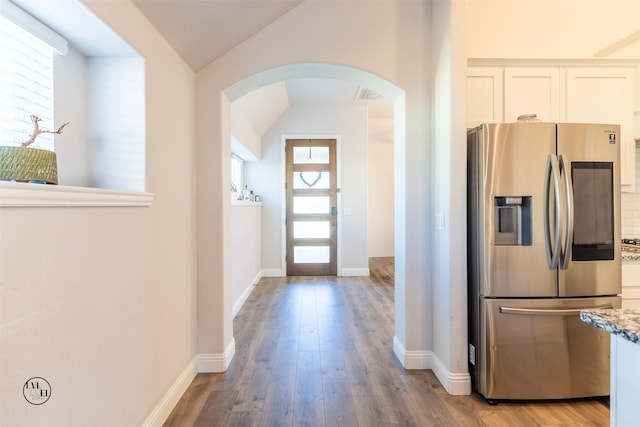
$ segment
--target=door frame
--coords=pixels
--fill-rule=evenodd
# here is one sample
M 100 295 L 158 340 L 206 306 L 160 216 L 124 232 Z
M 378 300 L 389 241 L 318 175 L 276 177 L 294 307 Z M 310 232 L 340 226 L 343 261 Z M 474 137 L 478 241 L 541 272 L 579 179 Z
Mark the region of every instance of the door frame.
M 342 276 L 342 250 L 342 225 L 341 174 L 341 136 L 334 134 L 281 134 L 281 142 L 280 149 L 281 159 L 280 163 L 281 191 L 281 271 L 283 277 L 287 275 L 286 260 L 286 196 L 286 190 L 285 186 L 286 182 L 286 141 L 289 139 L 334 139 L 336 148 L 336 168 L 337 192 L 336 196 L 337 214 L 337 234 L 336 249 L 337 253 L 336 262 L 336 276 Z

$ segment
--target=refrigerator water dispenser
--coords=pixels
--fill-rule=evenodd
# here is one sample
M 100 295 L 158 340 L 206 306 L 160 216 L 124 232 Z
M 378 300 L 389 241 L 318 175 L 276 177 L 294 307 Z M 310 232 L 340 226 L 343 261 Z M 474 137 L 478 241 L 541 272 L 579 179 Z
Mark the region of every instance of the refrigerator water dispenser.
M 532 245 L 531 196 L 503 196 L 494 198 L 494 224 L 495 236 L 494 241 L 495 245 L 528 246 Z

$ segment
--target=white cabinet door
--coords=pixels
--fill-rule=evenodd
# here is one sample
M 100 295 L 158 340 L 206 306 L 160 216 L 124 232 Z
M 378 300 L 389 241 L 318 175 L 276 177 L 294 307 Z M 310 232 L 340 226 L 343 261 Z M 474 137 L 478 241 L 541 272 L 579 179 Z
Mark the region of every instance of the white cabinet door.
M 621 128 L 621 180 L 623 191 L 635 191 L 635 146 L 634 135 L 635 69 L 631 67 L 572 67 L 567 69 L 566 92 L 566 121 L 571 122 L 619 124 Z
M 467 127 L 471 128 L 483 123 L 495 123 L 504 121 L 503 112 L 503 69 L 500 67 L 469 67 L 467 73 L 467 77 L 466 100 L 467 104 L 466 113 L 467 114 L 466 121 Z
M 611 335 L 610 360 L 611 367 L 610 372 L 610 427 L 618 427 L 639 426 L 638 422 L 640 417 L 640 407 L 638 404 L 638 396 L 640 393 L 640 365 L 637 363 L 640 358 L 640 344 L 631 342 L 618 335 Z
M 550 122 L 556 122 L 561 121 L 560 112 L 561 93 L 560 86 L 560 69 L 556 67 L 506 67 L 505 72 L 505 89 L 504 114 L 506 122 L 513 122 L 517 120 L 518 116 L 526 114 L 536 114 L 541 121 Z

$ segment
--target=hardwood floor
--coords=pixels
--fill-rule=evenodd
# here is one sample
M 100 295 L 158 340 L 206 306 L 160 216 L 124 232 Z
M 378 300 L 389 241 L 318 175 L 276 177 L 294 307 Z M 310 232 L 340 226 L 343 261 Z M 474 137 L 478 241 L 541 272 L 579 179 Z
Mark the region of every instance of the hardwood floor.
M 503 426 L 609 426 L 609 409 L 597 400 L 529 402 L 504 402 L 492 407 L 477 395 L 449 396 L 431 371 L 405 371 L 393 354 L 394 317 L 393 258 L 372 258 L 370 277 L 306 277 L 262 278 L 234 321 L 236 354 L 227 372 L 216 374 L 198 374 L 166 422 L 165 426 Z

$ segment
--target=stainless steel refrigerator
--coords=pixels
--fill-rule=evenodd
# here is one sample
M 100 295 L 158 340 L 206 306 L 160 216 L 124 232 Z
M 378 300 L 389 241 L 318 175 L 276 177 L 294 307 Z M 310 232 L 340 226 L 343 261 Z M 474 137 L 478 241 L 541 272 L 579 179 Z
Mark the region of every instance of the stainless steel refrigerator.
M 490 401 L 506 399 L 556 399 L 609 395 L 609 334 L 580 321 L 579 310 L 597 307 L 620 307 L 621 275 L 620 197 L 620 134 L 618 125 L 518 122 L 505 124 L 485 124 L 468 131 L 468 234 L 469 364 L 473 388 Z

